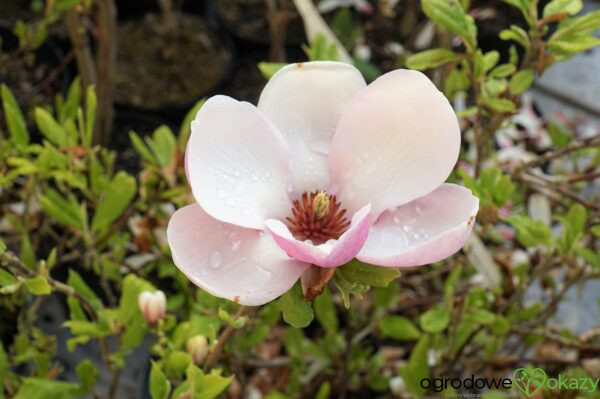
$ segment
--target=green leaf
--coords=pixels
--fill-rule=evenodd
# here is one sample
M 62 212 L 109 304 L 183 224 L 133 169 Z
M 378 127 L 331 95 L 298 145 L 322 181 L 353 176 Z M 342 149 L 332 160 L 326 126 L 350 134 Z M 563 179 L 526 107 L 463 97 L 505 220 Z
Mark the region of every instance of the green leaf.
M 73 196 L 66 199 L 54 189 L 48 189 L 45 194 L 39 197 L 40 204 L 45 213 L 49 216 L 66 225 L 79 230 L 83 229 L 85 225 L 85 220 L 80 207 Z
M 301 287 L 299 283 L 296 283 L 288 292 L 281 296 L 278 302 L 278 306 L 283 315 L 284 320 L 289 324 L 297 328 L 303 328 L 307 326 L 312 322 L 314 315 L 311 303 L 304 300 Z
M 512 40 L 520 44 L 527 49 L 531 46 L 529 35 L 527 33 L 524 29 L 517 25 L 511 25 L 509 29 L 504 29 L 506 30 L 501 31 L 499 35 L 502 40 Z
M 490 76 L 496 78 L 504 78 L 509 76 L 514 73 L 516 69 L 515 65 L 508 63 L 510 64 L 503 64 L 496 67 L 490 72 Z
M 416 340 L 421 337 L 421 333 L 411 320 L 401 316 L 387 316 L 379 319 L 379 326 L 382 336 L 391 338 L 402 341 L 407 341 Z
M 3 345 L 3 344 L 0 340 L 0 381 L 5 381 L 5 377 L 9 371 L 10 370 L 10 366 L 8 357 Z M 0 388 L 0 398 L 3 398 L 3 388 Z
M 232 327 L 237 329 L 242 328 L 246 324 L 247 318 L 244 316 L 236 317 L 222 308 L 219 308 L 218 315 L 221 320 L 225 322 Z
M 67 133 L 63 127 L 59 124 L 49 112 L 42 108 L 37 107 L 35 110 L 34 114 L 37 126 L 41 132 L 49 141 L 58 146 L 68 146 L 69 142 Z
M 22 234 L 21 246 L 19 256 L 22 262 L 30 268 L 33 269 L 35 268 L 37 261 L 34 250 L 29 237 L 27 233 Z
M 592 48 L 600 45 L 600 38 L 592 36 L 573 36 L 562 40 L 553 39 L 548 42 L 548 47 L 555 52 L 561 54 L 569 56 Z
M 484 101 L 485 105 L 495 111 L 502 112 L 510 112 L 514 111 L 516 107 L 514 103 L 510 100 L 502 98 L 485 98 Z
M 85 359 L 76 366 L 76 372 L 79 378 L 84 392 L 88 393 L 92 391 L 98 380 L 100 375 L 98 369 L 91 360 Z
M 72 82 L 68 90 L 66 99 L 64 103 L 61 107 L 57 107 L 58 120 L 62 123 L 68 119 L 75 120 L 77 116 L 77 110 L 81 102 L 81 79 L 77 76 Z
M 152 361 L 152 364 L 149 381 L 149 389 L 152 399 L 168 399 L 170 393 L 171 387 L 171 383 L 166 377 L 158 363 Z
M 269 79 L 279 70 L 285 66 L 286 66 L 286 63 L 270 62 L 259 62 L 258 64 L 258 68 L 265 79 Z
M 393 268 L 370 265 L 361 262 L 357 260 L 353 260 L 345 265 L 338 268 L 335 272 L 342 275 L 347 280 L 352 283 L 362 284 L 369 286 L 384 287 L 388 286 L 390 282 L 400 276 L 400 272 L 397 268 Z
M 25 284 L 29 292 L 34 295 L 46 295 L 51 294 L 52 288 L 45 277 L 41 276 L 37 276 L 26 280 Z
M 549 245 L 552 241 L 552 234 L 549 226 L 540 220 L 532 221 L 529 217 L 522 215 L 513 215 L 508 218 L 508 220 L 515 228 L 517 232 L 517 240 L 523 245 L 527 247 L 534 247 L 540 245 Z
M 405 380 L 409 389 L 419 397 L 425 393 L 425 389 L 422 388 L 420 383 L 424 379 L 429 377 L 430 372 L 427 360 L 428 356 L 428 351 L 430 347 L 430 336 L 424 335 L 415 346 L 412 351 L 407 365 L 401 369 L 401 373 Z
M 204 374 L 202 370 L 192 364 L 190 364 L 187 369 L 187 382 L 189 383 L 190 389 L 194 399 L 211 399 L 215 398 L 223 392 L 229 386 L 233 379 L 233 376 L 227 377 L 220 376 L 221 370 L 214 370 L 209 374 Z
M 406 61 L 406 65 L 411 69 L 422 70 L 429 68 L 433 68 L 452 62 L 458 61 L 461 57 L 450 50 L 442 48 L 438 48 L 417 53 L 409 57 Z
M 188 112 L 185 117 L 180 127 L 178 141 L 178 145 L 180 150 L 184 151 L 191 131 L 191 124 L 194 119 L 206 100 L 203 98 L 196 103 Z
M 9 88 L 3 83 L 0 88 L 0 92 L 2 100 L 5 119 L 11 139 L 18 147 L 25 147 L 29 142 L 29 134 L 26 127 L 26 122 L 15 98 Z
M 75 399 L 81 397 L 80 387 L 76 384 L 68 382 L 56 380 L 51 380 L 43 378 L 33 378 L 29 377 L 23 379 L 23 383 L 16 394 L 13 399 Z
M 158 162 L 151 150 L 147 147 L 143 140 L 134 132 L 130 130 L 129 134 L 132 144 L 136 150 L 140 155 L 143 159 L 153 164 L 158 164 Z
M 550 120 L 548 123 L 548 132 L 553 143 L 555 147 L 560 148 L 565 146 L 569 144 L 573 138 L 573 134 L 566 129 L 565 127 L 554 121 Z
M 326 286 L 321 294 L 315 298 L 313 303 L 315 315 L 320 323 L 328 334 L 332 334 L 338 331 L 338 321 L 336 311 L 328 287 Z
M 152 140 L 147 138 L 146 141 L 148 145 L 152 150 L 159 166 L 164 167 L 169 166 L 175 158 L 174 157 L 174 152 L 177 147 L 177 142 L 173 133 L 169 127 L 163 125 L 157 128 L 153 133 Z
M 529 25 L 533 25 L 537 16 L 537 11 L 535 8 L 535 4 L 537 4 L 537 1 L 534 2 L 529 0 L 503 0 L 507 3 L 519 9 L 522 13 Z
M 527 69 L 517 72 L 511 79 L 509 85 L 509 90 L 511 94 L 515 95 L 520 94 L 529 88 L 533 82 L 534 78 L 534 73 L 533 69 Z
M 600 42 L 600 38 L 594 37 L 594 32 L 600 28 L 600 10 L 596 10 L 579 17 L 574 18 L 570 18 L 561 23 L 557 29 L 547 42 L 548 48 L 564 58 L 598 45 Z
M 455 67 L 450 73 L 444 82 L 444 93 L 451 101 L 457 93 L 462 92 L 468 90 L 470 86 L 470 82 L 468 77 L 464 70 L 461 70 Z
M 9 272 L 8 271 L 1 268 L 0 269 L 0 286 L 5 286 L 13 284 L 17 281 L 15 277 Z
M 566 13 L 572 15 L 577 14 L 583 7 L 583 2 L 580 0 L 552 0 L 544 7 L 543 12 L 543 17 L 545 18 L 555 14 L 562 13 Z
M 117 218 L 121 216 L 134 197 L 136 192 L 136 183 L 135 178 L 120 170 L 111 181 L 106 189 L 104 195 L 101 199 L 95 212 L 92 222 L 92 229 L 98 233 L 110 226 Z
M 424 313 L 420 318 L 420 322 L 422 329 L 428 332 L 433 333 L 437 333 L 441 332 L 446 329 L 450 321 L 450 315 L 447 309 L 443 308 L 438 308 L 436 309 L 431 309 Z
M 190 364 L 192 364 L 192 358 L 189 353 L 177 350 L 170 353 L 164 360 L 164 369 L 167 375 L 174 379 L 180 379 L 187 369 Z
M 422 0 L 421 2 L 424 13 L 439 26 L 444 28 L 451 32 L 463 37 L 471 48 L 476 48 L 476 40 L 477 30 L 473 18 L 465 13 L 461 6 L 454 2 L 449 2 L 446 0 Z
M 78 273 L 72 269 L 69 269 L 69 273 L 67 281 L 67 284 L 74 288 L 77 292 L 87 299 L 92 305 L 94 308 L 99 309 L 102 307 L 102 302 L 95 293 Z
M 561 245 L 563 252 L 567 252 L 570 251 L 583 234 L 587 217 L 587 210 L 580 204 L 573 204 L 570 208 L 563 220 L 563 225 Z
M 381 69 L 377 66 L 371 62 L 357 57 L 353 57 L 353 64 L 359 71 L 363 76 L 366 82 L 371 82 L 378 78 L 382 73 Z

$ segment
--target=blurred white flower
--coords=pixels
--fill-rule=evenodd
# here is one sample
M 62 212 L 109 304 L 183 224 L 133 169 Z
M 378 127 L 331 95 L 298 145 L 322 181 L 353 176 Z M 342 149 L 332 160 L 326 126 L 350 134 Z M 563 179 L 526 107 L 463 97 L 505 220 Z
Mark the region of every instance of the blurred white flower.
M 188 340 L 186 346 L 187 351 L 192 357 L 194 364 L 198 366 L 202 363 L 208 354 L 209 350 L 207 338 L 202 335 L 196 335 Z
M 159 290 L 155 292 L 143 291 L 139 296 L 138 301 L 140 309 L 146 321 L 153 324 L 165 317 L 166 305 L 166 299 L 165 294 Z

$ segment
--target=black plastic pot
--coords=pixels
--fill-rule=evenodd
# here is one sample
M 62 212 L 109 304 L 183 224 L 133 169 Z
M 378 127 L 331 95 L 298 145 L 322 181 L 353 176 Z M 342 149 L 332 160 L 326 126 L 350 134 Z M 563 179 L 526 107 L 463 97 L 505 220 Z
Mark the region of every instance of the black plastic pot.
M 30 64 L 25 63 L 17 53 L 19 43 L 18 39 L 12 32 L 14 26 L 11 22 L 0 19 L 1 56 L 5 58 L 0 69 L 0 83 L 7 85 L 15 96 L 20 107 L 25 111 L 35 105 L 41 106 L 53 103 L 57 93 L 66 93 L 74 75 L 74 64 L 70 58 L 66 58 L 66 44 L 59 39 L 50 36 L 45 41 L 32 55 L 32 59 Z
M 211 0 L 207 3 L 209 7 L 208 12 L 218 19 L 225 29 L 237 38 L 241 40 L 255 45 L 268 46 L 270 43 L 270 36 L 268 22 L 266 16 L 266 6 L 264 1 L 260 0 L 251 1 L 247 0 Z M 299 15 L 295 14 L 288 23 L 286 39 L 286 46 L 297 46 L 306 42 L 306 38 L 302 21 Z
M 145 102 L 146 98 L 136 99 L 133 101 L 124 100 L 117 95 L 115 97 L 115 104 L 118 109 L 128 112 L 129 111 L 148 113 L 161 117 L 174 122 L 179 122 L 193 105 L 201 98 L 212 95 L 218 92 L 221 86 L 229 77 L 235 55 L 235 46 L 229 34 L 208 20 L 195 16 L 193 16 L 203 22 L 203 27 L 219 42 L 217 45 L 224 50 L 228 57 L 221 67 L 217 69 L 220 73 L 219 77 L 206 86 L 208 87 L 195 93 L 187 98 L 182 100 L 157 106 L 149 102 Z M 152 85 L 157 80 L 147 75 L 144 75 L 144 81 L 133 82 L 134 85 L 146 84 Z M 144 18 L 143 14 L 138 14 L 128 19 L 122 20 L 121 24 L 141 18 Z M 194 57 L 193 51 L 185 54 L 174 54 L 174 57 Z M 129 38 L 121 36 L 120 41 L 126 40 Z M 129 68 L 132 66 L 125 63 L 124 68 Z M 197 62 L 198 68 L 202 68 L 202 64 Z M 163 51 L 164 47 L 161 46 L 157 51 Z M 185 79 L 185 76 L 180 75 L 179 79 Z M 172 90 L 169 87 L 164 90 Z M 148 42 L 153 42 L 153 40 L 148 40 Z
M 240 101 L 246 101 L 256 105 L 261 92 L 267 81 L 260 72 L 258 68 L 258 63 L 264 61 L 268 61 L 268 50 L 262 49 L 245 55 L 236 60 L 230 77 L 226 83 L 222 88 L 222 94 L 230 96 Z M 286 48 L 287 62 L 292 63 L 306 61 L 306 56 L 301 49 L 293 47 L 291 48 Z

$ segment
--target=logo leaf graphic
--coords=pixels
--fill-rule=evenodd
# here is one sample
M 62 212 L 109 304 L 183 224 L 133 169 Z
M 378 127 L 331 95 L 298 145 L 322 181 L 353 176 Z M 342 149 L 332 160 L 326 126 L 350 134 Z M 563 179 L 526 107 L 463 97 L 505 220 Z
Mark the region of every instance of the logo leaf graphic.
M 516 387 L 521 390 L 524 394 L 531 398 L 543 385 L 547 378 L 546 373 L 543 369 L 539 368 L 529 369 L 523 368 L 519 368 L 513 373 L 513 377 L 514 381 Z

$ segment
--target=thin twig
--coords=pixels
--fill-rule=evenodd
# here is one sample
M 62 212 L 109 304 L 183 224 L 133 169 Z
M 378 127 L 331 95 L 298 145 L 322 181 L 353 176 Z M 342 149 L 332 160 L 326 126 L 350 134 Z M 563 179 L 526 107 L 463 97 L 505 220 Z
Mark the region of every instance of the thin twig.
M 210 372 L 214 365 L 217 363 L 226 343 L 236 330 L 237 329 L 229 325 L 222 331 L 217 340 L 217 344 L 210 353 L 205 363 L 203 371 L 206 373 Z M 236 318 L 243 316 L 248 309 L 246 306 L 241 306 L 238 310 L 235 315 Z

